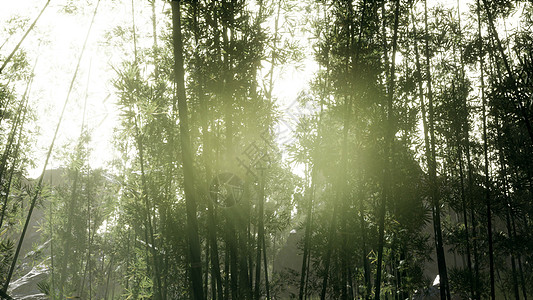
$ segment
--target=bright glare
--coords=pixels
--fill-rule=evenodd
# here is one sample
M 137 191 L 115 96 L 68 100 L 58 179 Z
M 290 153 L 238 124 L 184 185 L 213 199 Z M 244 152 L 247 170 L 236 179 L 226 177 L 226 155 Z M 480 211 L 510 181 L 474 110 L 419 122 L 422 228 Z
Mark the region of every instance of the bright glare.
M 87 96 L 86 122 L 92 133 L 90 165 L 94 168 L 103 167 L 117 155 L 112 147 L 113 130 L 116 126 L 118 113 L 115 105 L 116 99 L 111 81 L 115 76 L 115 72 L 112 68 L 120 65 L 121 61 L 133 55 L 133 49 L 128 53 L 123 53 L 103 44 L 105 40 L 104 36 L 106 32 L 118 25 L 131 29 L 131 1 L 100 2 L 100 6 L 74 86 L 59 133 L 48 169 L 60 167 L 61 160 L 57 159 L 71 148 L 68 143 L 74 143 L 80 134 L 86 90 Z M 24 42 L 24 49 L 28 54 L 30 64 L 34 64 L 38 57 L 38 63 L 35 70 L 36 79 L 29 98 L 38 116 L 38 129 L 33 155 L 37 166 L 29 169 L 29 177 L 34 178 L 40 175 L 42 168 L 72 77 L 85 34 L 88 28 L 95 4 L 84 6 L 83 13 L 68 14 L 63 12 L 70 1 L 53 1 L 38 22 L 35 29 Z M 293 119 L 295 111 L 300 114 L 306 112 L 294 103 L 299 93 L 307 89 L 309 82 L 318 68 L 313 58 L 313 41 L 302 35 L 299 40 L 305 54 L 305 59 L 297 65 L 290 65 L 275 71 L 273 97 L 276 101 L 284 120 L 278 124 L 276 130 L 280 135 L 277 140 L 283 150 L 285 144 L 292 141 L 292 127 L 287 125 Z M 6 24 L 9 19 L 15 16 L 27 18 L 30 24 L 43 6 L 44 1 L 26 0 L 4 2 L 0 14 L 0 24 Z M 135 0 L 136 25 L 139 47 L 150 43 L 149 32 L 143 32 L 140 28 L 147 28 L 150 21 L 150 11 L 148 2 Z M 440 0 L 442 1 L 428 1 L 429 6 L 441 5 L 448 8 L 454 8 L 459 3 L 462 14 L 466 14 L 472 1 Z M 24 32 L 17 32 L 2 49 L 3 54 L 8 53 L 16 44 Z M 292 165 L 293 172 L 301 176 L 304 172 L 302 165 Z M 517 18 L 511 18 L 507 25 L 508 29 L 516 25 Z M 165 2 L 156 2 L 160 11 L 168 8 Z M 164 20 L 159 20 L 158 25 L 161 29 L 164 25 Z M 397 61 L 403 60 L 403 56 L 398 52 Z M 17 87 L 19 92 L 25 87 Z M 0 36 L 4 40 L 7 36 Z

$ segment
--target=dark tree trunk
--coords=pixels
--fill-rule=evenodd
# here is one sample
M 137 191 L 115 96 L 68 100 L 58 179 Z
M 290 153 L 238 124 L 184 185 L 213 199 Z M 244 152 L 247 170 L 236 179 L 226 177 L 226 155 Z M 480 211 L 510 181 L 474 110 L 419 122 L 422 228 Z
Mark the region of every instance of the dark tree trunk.
M 263 221 L 264 209 L 264 194 L 265 190 L 264 181 L 265 174 L 264 170 L 261 170 L 259 191 L 258 206 L 258 230 L 256 248 L 256 265 L 255 284 L 254 299 L 259 300 L 261 295 L 260 290 L 261 266 L 261 257 L 262 259 L 261 253 L 263 244 L 264 234 L 264 225 Z
M 395 0 L 395 6 L 393 32 L 392 49 L 392 59 L 390 67 L 390 74 L 388 80 L 388 89 L 387 94 L 388 98 L 387 105 L 387 111 L 385 137 L 385 154 L 384 152 L 385 166 L 383 172 L 383 195 L 382 195 L 378 211 L 378 226 L 379 230 L 378 237 L 378 248 L 377 267 L 375 283 L 375 294 L 374 296 L 376 300 L 380 300 L 383 253 L 384 247 L 384 232 L 386 209 L 386 204 L 389 200 L 392 188 L 391 159 L 394 135 L 393 114 L 393 107 L 395 83 L 395 62 L 397 47 L 399 21 L 400 5 L 400 0 Z M 385 43 L 384 48 L 385 54 L 387 50 Z M 385 29 L 382 34 L 385 35 Z
M 174 56 L 174 69 L 176 89 L 176 96 L 179 118 L 180 135 L 183 166 L 184 188 L 185 194 L 187 221 L 187 235 L 189 247 L 190 275 L 190 280 L 192 285 L 193 299 L 198 300 L 204 300 L 202 281 L 201 250 L 198 232 L 196 196 L 194 189 L 193 155 L 191 147 L 191 142 L 189 134 L 187 101 L 185 90 L 183 56 L 183 45 L 181 27 L 181 20 L 180 1 L 171 1 L 172 11 L 173 36 Z
M 466 199 L 464 165 L 463 154 L 464 149 L 469 141 L 469 131 L 470 127 L 468 121 L 469 109 L 466 97 L 461 103 L 461 109 L 464 111 L 458 116 L 461 123 L 460 123 L 458 135 L 459 139 L 458 144 L 459 172 L 461 191 L 461 204 L 463 221 L 465 226 L 465 239 L 467 259 L 467 264 L 469 281 L 470 295 L 472 299 L 475 299 L 473 274 L 471 252 L 471 246 L 469 229 L 468 216 L 467 214 L 468 208 Z M 460 85 L 461 89 L 461 94 L 464 88 L 465 74 L 465 68 L 462 50 L 459 51 L 461 73 L 460 71 L 461 79 Z M 459 0 L 458 0 L 457 5 L 458 19 L 459 35 L 459 39 L 463 39 L 461 24 L 461 13 L 459 9 L 460 5 Z M 454 58 L 455 56 L 455 45 L 454 47 Z
M 313 168 L 311 179 L 312 181 L 310 189 L 312 190 L 308 194 L 308 198 L 307 217 L 305 223 L 304 243 L 302 264 L 300 276 L 299 296 L 299 300 L 303 300 L 305 293 L 305 280 L 307 277 L 308 270 L 307 266 L 310 259 L 309 251 L 310 249 L 310 242 L 312 222 L 313 203 L 314 197 L 314 185 L 316 180 L 315 176 L 315 172 Z
M 480 81 L 481 85 L 482 111 L 483 148 L 485 184 L 485 200 L 486 206 L 487 228 L 489 259 L 490 290 L 491 299 L 495 300 L 495 284 L 494 265 L 493 250 L 492 227 L 492 214 L 490 194 L 490 180 L 488 166 L 488 152 L 487 129 L 486 119 L 487 119 L 485 94 L 484 89 L 484 74 L 483 51 L 482 44 L 480 41 L 479 46 Z M 479 1 L 477 1 L 478 29 L 478 36 L 482 42 L 481 25 L 481 9 Z M 488 17 L 492 26 L 492 18 L 489 10 L 487 9 Z M 525 122 L 528 124 L 529 121 Z M 533 134 L 532 137 L 532 142 L 533 140 Z
M 426 40 L 425 38 L 426 66 L 427 70 L 428 108 L 428 127 L 430 138 L 430 153 L 428 161 L 428 165 L 431 188 L 431 195 L 433 203 L 434 215 L 434 225 L 436 241 L 436 247 L 438 266 L 440 278 L 440 291 L 441 299 L 450 299 L 450 296 L 444 249 L 443 245 L 441 224 L 440 215 L 440 206 L 438 186 L 437 181 L 435 144 L 434 127 L 433 93 L 432 88 L 431 65 L 430 61 L 428 28 L 427 5 L 427 1 L 424 1 L 424 17 Z

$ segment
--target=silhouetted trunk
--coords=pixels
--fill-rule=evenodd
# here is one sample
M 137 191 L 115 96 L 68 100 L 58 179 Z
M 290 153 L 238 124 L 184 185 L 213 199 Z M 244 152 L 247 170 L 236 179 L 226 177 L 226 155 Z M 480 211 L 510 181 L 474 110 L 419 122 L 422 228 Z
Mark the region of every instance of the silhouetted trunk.
M 216 223 L 217 225 L 215 208 L 211 199 L 207 199 L 207 224 L 209 251 L 211 252 L 205 256 L 210 258 L 211 266 L 210 271 L 213 291 L 212 298 L 223 300 L 223 291 L 222 280 L 220 272 L 220 267 L 217 232 Z M 198 95 L 202 113 L 201 116 L 202 136 L 203 148 L 207 150 L 203 152 L 204 167 L 206 171 L 206 179 L 205 186 L 206 194 L 209 198 L 211 179 L 213 175 L 211 167 L 212 161 L 209 150 L 211 149 L 210 136 L 208 120 L 209 107 L 207 97 L 205 97 L 203 87 L 206 81 L 203 75 L 200 75 L 200 83 L 198 86 Z M 194 35 L 197 42 L 199 44 L 200 36 L 199 27 L 198 23 L 199 13 L 198 3 L 193 3 L 194 7 L 194 19 L 195 31 Z M 156 42 L 154 39 L 154 52 L 157 48 Z M 209 268 L 206 267 L 206 275 L 208 272 Z
M 196 196 L 194 189 L 193 155 L 191 147 L 191 142 L 189 134 L 187 101 L 185 90 L 184 76 L 183 55 L 183 45 L 181 27 L 181 20 L 180 1 L 171 1 L 172 11 L 173 38 L 174 54 L 174 69 L 176 89 L 176 96 L 179 118 L 182 160 L 183 164 L 183 173 L 187 220 L 187 235 L 189 247 L 190 275 L 190 279 L 193 293 L 192 298 L 196 300 L 204 300 L 202 284 L 201 249 L 198 233 Z
M 430 153 L 428 161 L 428 168 L 431 187 L 431 195 L 433 204 L 434 216 L 434 221 L 433 219 L 436 241 L 436 247 L 440 284 L 440 293 L 441 299 L 450 299 L 448 280 L 442 236 L 440 213 L 440 205 L 436 169 L 436 161 L 434 127 L 433 95 L 432 86 L 431 68 L 429 46 L 429 36 L 427 10 L 427 1 L 424 1 L 424 12 L 425 34 L 426 35 L 425 42 L 427 77 L 428 99 L 428 127 L 430 139 Z
M 507 181 L 507 174 L 504 155 L 503 150 L 501 146 L 501 132 L 499 122 L 499 118 L 497 115 L 495 119 L 498 140 L 496 142 L 497 147 L 499 156 L 500 165 L 501 183 L 503 192 L 506 202 L 506 211 L 505 215 L 506 223 L 506 227 L 508 235 L 509 240 L 511 244 L 511 249 L 510 253 L 512 276 L 513 291 L 516 300 L 520 300 L 520 295 L 518 283 L 517 272 L 516 268 L 515 247 L 516 240 L 515 240 L 511 225 L 512 205 L 508 195 L 509 187 Z
M 465 239 L 467 259 L 467 263 L 469 283 L 470 295 L 472 299 L 475 299 L 473 274 L 471 253 L 471 249 L 469 227 L 467 212 L 468 208 L 466 199 L 465 182 L 464 162 L 463 157 L 463 149 L 468 142 L 469 133 L 469 126 L 468 122 L 469 109 L 467 101 L 465 97 L 461 103 L 461 108 L 463 112 L 459 114 L 460 125 L 458 135 L 459 140 L 458 143 L 459 172 L 461 192 L 461 201 L 462 215 L 465 228 Z M 465 74 L 465 68 L 463 54 L 461 50 L 459 50 L 459 53 L 461 72 L 460 92 L 461 96 L 464 88 Z M 461 19 L 460 4 L 459 0 L 457 2 L 458 23 L 459 33 L 459 41 L 463 38 L 462 34 Z M 455 56 L 455 45 L 454 47 L 454 58 Z
M 490 193 L 490 182 L 488 166 L 488 153 L 487 130 L 487 126 L 486 121 L 487 117 L 486 108 L 486 103 L 484 87 L 484 70 L 483 49 L 481 41 L 479 44 L 479 53 L 480 77 L 481 87 L 482 109 L 483 151 L 484 160 L 485 190 L 486 213 L 487 221 L 487 228 L 489 259 L 490 289 L 490 293 L 491 299 L 495 299 L 494 265 L 492 231 L 492 215 Z M 479 1 L 477 1 L 478 31 L 478 37 L 482 42 L 481 25 L 481 16 L 480 11 L 481 9 Z M 487 12 L 491 25 L 493 25 L 490 12 L 487 8 Z M 533 143 L 533 134 L 531 137 Z M 526 117 L 527 123 L 529 122 Z M 486 6 L 485 0 L 484 1 Z
M 238 230 L 237 229 L 238 239 L 238 245 L 241 250 L 241 254 L 239 257 L 239 291 L 241 295 L 241 299 L 253 299 L 253 291 L 252 286 L 250 283 L 252 273 L 249 272 L 250 257 L 253 256 L 249 246 L 250 238 L 249 230 L 250 222 L 250 201 L 249 186 L 248 182 L 245 182 L 245 198 L 247 201 L 241 204 L 242 212 L 237 214 Z
M 256 257 L 255 284 L 254 299 L 259 300 L 260 298 L 260 289 L 261 267 L 261 254 L 263 242 L 264 234 L 264 226 L 263 222 L 264 208 L 264 188 L 265 190 L 264 181 L 265 174 L 264 170 L 261 170 L 260 179 L 259 193 L 258 204 L 258 229 L 256 248 Z
M 326 250 L 326 254 L 324 260 L 324 264 L 323 277 L 321 293 L 320 299 L 325 300 L 326 298 L 327 287 L 329 274 L 331 256 L 335 238 L 335 231 L 337 219 L 338 211 L 338 205 L 334 203 L 334 207 L 329 229 L 328 230 L 328 246 Z
M 364 210 L 363 201 L 362 197 L 359 198 L 360 210 L 360 216 L 359 214 L 360 222 L 360 228 L 362 236 L 362 247 L 363 253 L 362 257 L 363 261 L 364 279 L 366 289 L 364 294 L 364 299 L 370 299 L 372 290 L 371 273 L 371 269 L 370 262 L 368 256 L 368 250 L 367 239 L 368 241 L 367 235 L 366 222 L 364 218 Z
M 309 256 L 310 248 L 310 242 L 312 222 L 313 203 L 314 197 L 314 187 L 316 179 L 315 176 L 315 169 L 313 169 L 311 177 L 312 184 L 311 182 L 310 192 L 308 192 L 308 198 L 307 217 L 305 222 L 304 243 L 302 263 L 300 277 L 299 296 L 299 300 L 304 300 L 305 285 L 306 287 L 305 280 L 307 278 L 308 268 L 308 260 L 310 260 L 310 254 Z
M 390 74 L 388 79 L 387 102 L 387 108 L 385 138 L 384 152 L 385 166 L 383 172 L 382 196 L 378 210 L 378 250 L 377 265 L 375 285 L 375 294 L 374 296 L 376 300 L 380 300 L 383 253 L 384 247 L 384 232 L 386 209 L 386 204 L 389 200 L 391 193 L 392 184 L 391 163 L 391 159 L 394 135 L 393 120 L 393 107 L 395 83 L 395 70 L 398 34 L 400 4 L 400 0 L 395 0 L 395 6 L 393 32 L 391 61 L 390 70 Z M 388 60 L 386 53 L 387 51 L 387 46 L 385 42 L 384 50 L 386 61 Z M 386 42 L 385 32 L 387 31 L 383 30 L 383 37 Z
M 338 203 L 333 203 L 333 211 L 329 225 L 327 239 L 327 245 L 325 256 L 323 260 L 324 269 L 322 271 L 322 284 L 320 296 L 320 300 L 325 300 L 326 295 L 329 276 L 330 263 L 335 237 L 335 231 L 337 219 L 338 211 L 337 213 L 338 207 Z M 327 8 L 324 9 L 327 10 Z M 324 92 L 325 95 L 325 89 Z
M 522 255 L 518 254 L 518 259 L 517 257 L 519 270 L 521 284 L 522 288 L 522 295 L 523 293 L 524 300 L 527 300 L 527 283 L 524 277 L 524 272 L 522 264 L 521 256 Z M 511 220 L 511 222 L 513 233 L 515 240 L 517 235 L 514 214 L 510 214 Z
M 265 284 L 266 300 L 270 300 L 270 286 L 268 272 L 268 265 L 266 247 L 265 236 L 263 233 L 262 245 L 263 243 L 263 260 L 265 276 Z
M 473 194 L 474 188 L 473 167 L 471 159 L 470 150 L 470 143 L 467 135 L 466 142 L 467 148 L 465 151 L 467 161 L 468 171 L 468 191 L 467 195 L 469 204 L 470 214 L 470 218 L 472 225 L 472 243 L 474 271 L 474 299 L 480 299 L 480 292 L 479 268 L 480 262 L 479 253 L 477 247 L 477 230 L 476 215 L 474 199 Z
M 110 282 L 112 271 L 114 257 L 112 253 L 111 256 L 109 264 L 107 270 L 107 277 L 105 286 L 105 290 L 104 299 L 108 300 L 108 295 Z

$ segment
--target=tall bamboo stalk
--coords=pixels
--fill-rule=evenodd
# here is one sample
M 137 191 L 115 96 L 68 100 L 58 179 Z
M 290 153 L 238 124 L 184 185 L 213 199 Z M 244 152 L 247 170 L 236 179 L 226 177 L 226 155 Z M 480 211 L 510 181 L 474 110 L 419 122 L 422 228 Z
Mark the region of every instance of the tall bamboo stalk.
M 436 163 L 434 117 L 433 93 L 429 44 L 428 16 L 427 1 L 425 0 L 424 3 L 424 7 L 425 41 L 425 47 L 426 65 L 428 97 L 428 126 L 430 141 L 430 153 L 428 163 L 429 174 L 431 187 L 431 194 L 433 203 L 434 219 L 433 220 L 436 240 L 436 248 L 439 274 L 441 299 L 451 299 L 450 295 L 444 250 L 442 236 L 440 213 L 440 207 L 439 194 L 437 180 L 437 168 Z
M 34 21 L 30 26 L 21 39 L 14 49 L 5 60 L 0 68 L 0 75 L 4 69 L 9 61 L 10 61 L 25 39 L 34 27 L 37 22 L 45 10 L 48 6 L 51 0 L 47 0 L 47 1 L 37 17 L 36 17 Z
M 204 296 L 202 284 L 201 248 L 198 233 L 196 194 L 194 190 L 194 181 L 193 156 L 189 134 L 187 101 L 185 92 L 183 50 L 183 40 L 181 26 L 181 5 L 180 1 L 171 1 L 172 10 L 172 14 L 174 57 L 174 69 L 176 89 L 176 98 L 178 111 L 182 154 L 184 185 L 187 219 L 187 234 L 189 247 L 190 275 L 190 279 L 193 293 L 192 298 L 196 300 L 204 300 Z
M 6 281 L 4 284 L 3 291 L 6 292 L 7 290 L 20 253 L 21 248 L 28 226 L 30 222 L 33 210 L 36 204 L 36 202 L 41 192 L 44 175 L 57 137 L 63 118 L 77 75 L 82 57 L 85 50 L 86 46 L 96 15 L 99 6 L 100 0 L 98 0 L 91 21 L 89 28 L 87 32 L 83 46 L 80 54 L 78 60 L 69 88 L 54 134 L 50 145 L 47 154 L 41 175 L 37 183 L 35 190 L 35 194 L 31 201 L 29 210 L 15 253 Z
M 2 210 L 0 214 L 0 230 L 2 227 L 8 202 L 14 170 L 18 159 L 20 146 L 21 146 L 25 121 L 28 108 L 28 100 L 33 80 L 33 75 L 37 61 L 37 59 L 32 71 L 32 76 L 28 82 L 27 86 L 23 95 L 18 109 L 17 116 L 8 140 L 0 165 L 0 181 L 5 177 L 4 170 L 7 163 L 7 158 L 11 153 L 11 148 L 13 144 L 16 131 L 18 131 L 18 138 L 13 155 L 12 154 L 13 160 L 9 172 L 9 178 L 6 186 L 0 186 L 3 190 L 3 200 Z
M 459 169 L 461 192 L 461 200 L 463 221 L 465 226 L 465 239 L 467 255 L 467 266 L 469 274 L 469 283 L 470 295 L 472 299 L 475 299 L 474 284 L 472 264 L 470 236 L 467 212 L 467 206 L 465 186 L 464 178 L 465 178 L 464 170 L 463 149 L 466 143 L 469 143 L 469 130 L 468 117 L 461 119 L 462 125 L 462 133 L 460 132 L 458 136 L 460 138 L 458 147 Z M 459 51 L 460 63 L 461 87 L 463 87 L 465 79 L 465 65 L 462 51 Z M 459 39 L 462 39 L 460 3 L 459 0 L 457 2 L 458 25 L 459 29 Z M 461 107 L 464 111 L 466 116 L 468 116 L 468 108 L 467 99 L 465 98 Z
M 484 172 L 485 196 L 487 223 L 487 231 L 489 251 L 489 261 L 490 295 L 491 299 L 496 299 L 495 294 L 495 276 L 493 250 L 492 225 L 492 214 L 490 194 L 490 181 L 488 165 L 488 152 L 487 129 L 487 125 L 486 100 L 485 95 L 484 72 L 483 47 L 481 41 L 479 44 L 479 57 L 480 75 L 482 107 L 483 154 L 484 160 Z M 479 0 L 477 0 L 478 33 L 478 37 L 482 42 L 481 25 L 481 6 Z M 493 27 L 492 16 L 487 8 L 491 27 Z M 506 68 L 510 67 L 506 63 Z M 529 125 L 527 130 L 530 130 Z M 486 2 L 484 0 L 485 5 L 486 7 Z M 532 143 L 533 141 L 533 134 L 532 137 Z M 497 34 L 494 31 L 493 34 Z M 501 49 L 501 44 L 499 44 L 499 45 Z
M 390 74 L 388 79 L 386 124 L 385 137 L 385 143 L 384 154 L 385 164 L 383 172 L 383 180 L 382 195 L 378 211 L 378 226 L 379 230 L 378 235 L 378 250 L 377 265 L 375 285 L 375 300 L 379 300 L 381 293 L 381 283 L 384 242 L 384 232 L 386 209 L 386 203 L 388 202 L 391 195 L 392 180 L 391 167 L 391 159 L 394 135 L 393 112 L 393 104 L 394 98 L 396 58 L 399 20 L 400 0 L 395 0 L 395 6 L 393 32 L 392 49 L 392 60 L 390 66 Z M 385 35 L 385 30 L 382 34 Z

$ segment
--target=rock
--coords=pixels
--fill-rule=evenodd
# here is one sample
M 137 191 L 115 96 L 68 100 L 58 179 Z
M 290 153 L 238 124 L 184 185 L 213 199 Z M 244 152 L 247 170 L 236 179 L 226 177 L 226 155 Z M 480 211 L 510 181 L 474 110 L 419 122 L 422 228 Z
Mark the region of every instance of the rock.
M 34 266 L 30 271 L 20 278 L 12 282 L 9 286 L 8 294 L 15 299 L 37 300 L 42 299 L 47 299 L 46 295 L 40 292 L 38 288 L 37 283 L 42 281 L 46 279 L 48 275 L 48 270 L 43 262 L 41 264 Z

